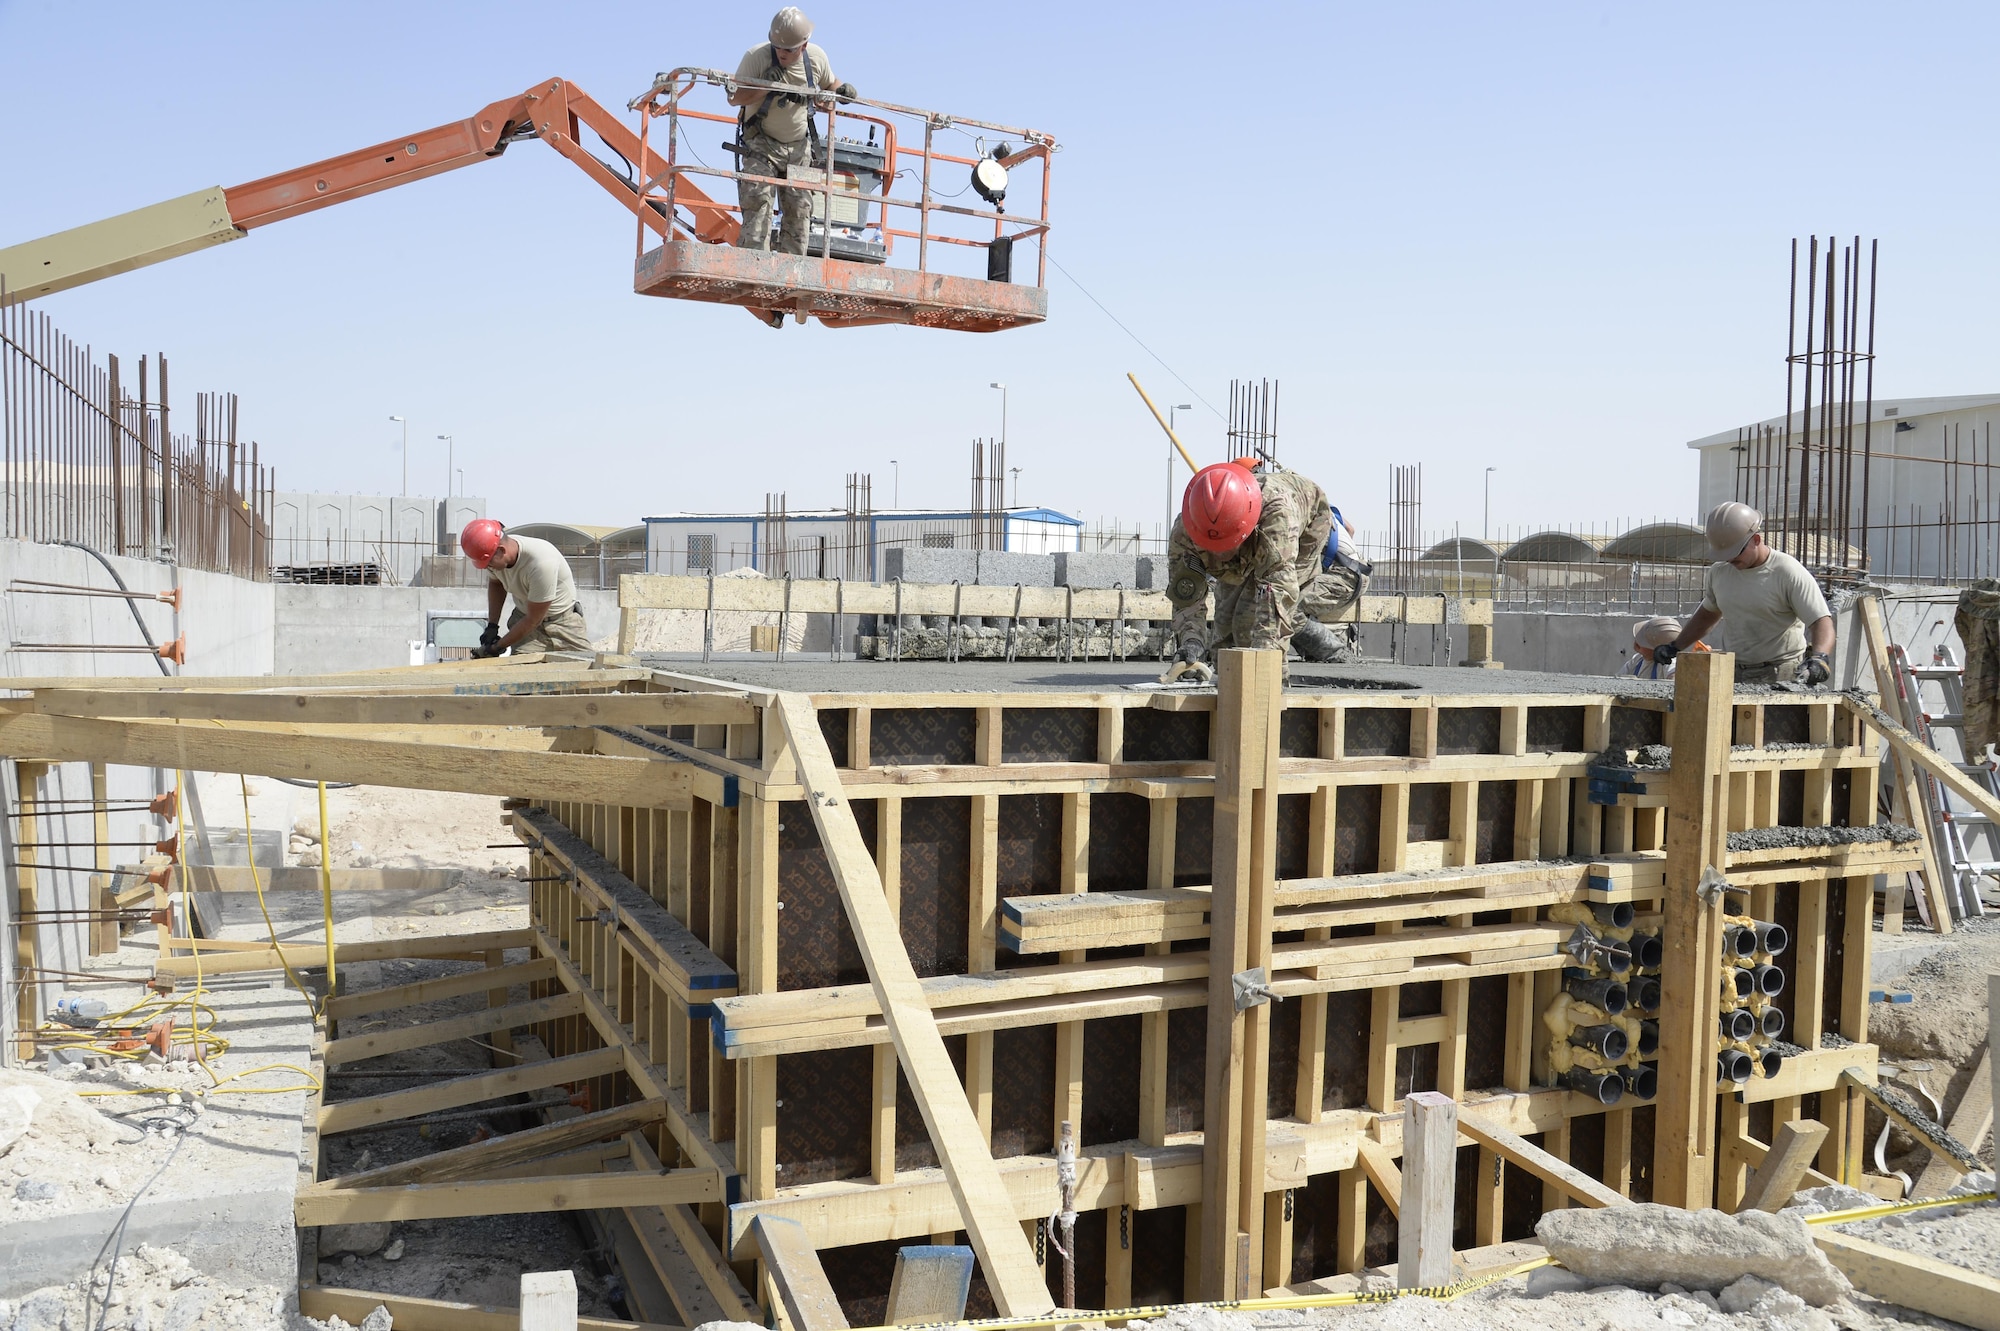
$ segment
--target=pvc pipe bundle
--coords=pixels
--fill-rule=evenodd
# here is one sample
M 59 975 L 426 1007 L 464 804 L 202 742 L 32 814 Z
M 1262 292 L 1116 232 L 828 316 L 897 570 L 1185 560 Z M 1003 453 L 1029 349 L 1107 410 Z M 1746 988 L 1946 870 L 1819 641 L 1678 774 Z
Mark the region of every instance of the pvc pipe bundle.
M 1741 1085 L 1755 1077 L 1770 1078 L 1782 1069 L 1783 1055 L 1772 1043 L 1784 1035 L 1785 1014 L 1773 1001 L 1784 992 L 1787 973 L 1774 962 L 1789 946 L 1789 935 L 1782 925 L 1741 916 L 1725 917 L 1722 941 L 1721 1014 L 1717 1036 L 1718 1078 Z

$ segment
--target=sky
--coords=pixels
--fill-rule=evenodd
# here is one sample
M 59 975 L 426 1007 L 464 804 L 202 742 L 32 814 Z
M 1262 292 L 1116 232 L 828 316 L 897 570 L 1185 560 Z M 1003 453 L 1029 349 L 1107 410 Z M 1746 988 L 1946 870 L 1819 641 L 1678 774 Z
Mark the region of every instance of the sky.
M 404 464 L 393 414 L 409 417 L 411 493 L 443 489 L 448 433 L 465 486 L 505 520 L 631 524 L 654 512 L 752 509 L 783 490 L 793 510 L 839 505 L 847 472 L 873 472 L 877 505 L 963 505 L 973 438 L 999 434 L 1002 380 L 1019 501 L 1154 530 L 1168 504 L 1166 441 L 1124 377 L 1132 371 L 1178 419 L 1199 462 L 1221 458 L 1230 379 L 1279 381 L 1279 459 L 1315 478 L 1361 527 L 1387 525 L 1393 464 L 1422 464 L 1426 529 L 1479 531 L 1489 476 L 1494 529 L 1692 516 L 1697 464 L 1685 441 L 1782 412 L 1789 243 L 1816 233 L 1881 239 L 1877 397 L 1994 392 L 1997 323 L 1990 71 L 2000 7 L 1938 4 L 1020 4 L 986 6 L 816 1 L 807 8 L 836 73 L 870 97 L 1047 131 L 1056 141 L 1047 324 L 991 335 L 897 328 L 764 327 L 737 309 L 632 294 L 632 216 L 560 156 L 529 141 L 486 163 L 273 225 L 237 242 L 43 299 L 39 307 L 97 354 L 167 354 L 178 395 L 232 390 L 282 489 L 396 493 Z M 615 110 L 674 65 L 730 66 L 764 35 L 769 4 L 77 4 L 0 0 L 15 131 L 0 138 L 0 246 L 211 186 L 229 186 L 462 117 L 549 76 L 564 76 Z

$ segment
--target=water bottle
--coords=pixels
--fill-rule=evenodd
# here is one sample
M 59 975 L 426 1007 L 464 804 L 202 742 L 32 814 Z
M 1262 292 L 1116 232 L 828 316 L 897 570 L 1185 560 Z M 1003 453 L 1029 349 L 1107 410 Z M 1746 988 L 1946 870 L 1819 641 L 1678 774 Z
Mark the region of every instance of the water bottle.
M 108 1012 L 108 1004 L 100 999 L 66 994 L 58 998 L 50 1014 L 54 1020 L 73 1027 L 88 1028 L 95 1026 Z

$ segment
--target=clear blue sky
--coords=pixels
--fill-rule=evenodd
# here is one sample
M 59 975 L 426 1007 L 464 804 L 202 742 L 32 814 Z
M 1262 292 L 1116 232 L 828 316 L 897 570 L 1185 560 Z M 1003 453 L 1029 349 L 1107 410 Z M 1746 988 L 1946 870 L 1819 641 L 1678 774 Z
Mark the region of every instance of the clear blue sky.
M 1366 527 L 1385 523 L 1391 462 L 1425 464 L 1427 527 L 1479 526 L 1482 469 L 1493 465 L 1496 526 L 1687 514 L 1696 470 L 1684 441 L 1781 411 L 1787 241 L 1829 229 L 1882 238 L 1878 397 L 1994 390 L 1996 274 L 1991 6 L 1740 5 L 946 5 L 817 1 L 808 7 L 837 72 L 871 96 L 1046 129 L 1058 138 L 1052 253 L 1210 401 L 1222 406 L 1231 376 L 1281 379 L 1281 457 L 1315 477 Z M 884 503 L 897 457 L 904 503 L 963 503 L 971 437 L 998 431 L 997 379 L 1011 384 L 1010 446 L 1024 501 L 1153 524 L 1164 506 L 1163 439 L 1123 379 L 1134 369 L 1162 402 L 1195 399 L 1053 270 L 1048 324 L 1001 335 L 759 326 L 740 311 L 631 295 L 631 218 L 554 152 L 525 142 L 494 162 L 277 225 L 236 243 L 42 301 L 70 334 L 127 357 L 164 349 L 178 390 L 234 389 L 284 488 L 393 492 L 400 474 L 392 412 L 412 418 L 413 490 L 436 493 L 451 432 L 468 485 L 506 519 L 624 523 L 670 509 L 753 508 L 782 488 L 795 509 L 839 503 L 844 472 L 872 469 Z M 229 185 L 460 117 L 554 74 L 619 107 L 662 67 L 731 64 L 762 35 L 771 5 L 0 3 L 14 131 L 0 139 L 0 243 L 12 243 L 209 185 Z M 1198 453 L 1220 456 L 1222 421 L 1202 409 L 1183 419 Z

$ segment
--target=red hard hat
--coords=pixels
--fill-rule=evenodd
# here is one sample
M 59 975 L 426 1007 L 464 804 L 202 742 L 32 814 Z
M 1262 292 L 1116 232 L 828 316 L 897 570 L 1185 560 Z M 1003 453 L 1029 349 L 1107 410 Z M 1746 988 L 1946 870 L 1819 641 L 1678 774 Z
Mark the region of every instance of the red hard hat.
M 497 551 L 504 534 L 504 527 L 499 521 L 488 518 L 479 518 L 468 523 L 461 532 L 460 543 L 463 553 L 477 568 L 486 569 Z
M 1258 523 L 1262 507 L 1261 487 L 1253 474 L 1243 465 L 1229 462 L 1208 465 L 1195 474 L 1184 491 L 1182 521 L 1189 539 L 1200 548 L 1219 554 L 1230 554 L 1239 548 Z

